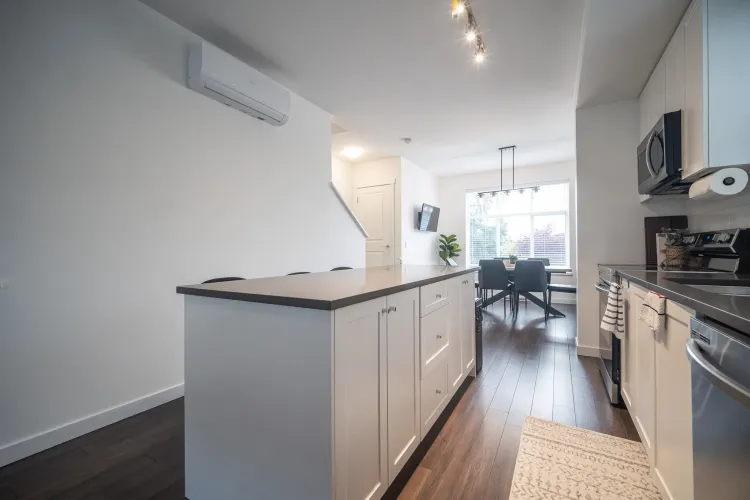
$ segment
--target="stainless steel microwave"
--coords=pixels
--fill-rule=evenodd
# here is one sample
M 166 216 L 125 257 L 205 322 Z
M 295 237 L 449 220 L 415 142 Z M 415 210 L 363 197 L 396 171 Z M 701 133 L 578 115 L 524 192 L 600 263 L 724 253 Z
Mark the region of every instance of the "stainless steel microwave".
M 682 182 L 681 175 L 682 165 L 681 110 L 664 114 L 638 147 L 638 190 L 640 194 L 672 194 L 685 193 L 689 190 L 690 184 Z

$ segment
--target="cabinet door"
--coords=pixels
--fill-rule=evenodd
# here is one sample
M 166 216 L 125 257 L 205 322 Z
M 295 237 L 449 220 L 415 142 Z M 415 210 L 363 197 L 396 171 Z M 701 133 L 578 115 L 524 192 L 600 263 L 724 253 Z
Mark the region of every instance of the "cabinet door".
M 639 430 L 645 447 L 652 464 L 654 463 L 655 406 L 655 339 L 653 331 L 642 321 L 638 319 L 636 335 L 636 372 L 637 384 L 635 419 L 635 423 Z
M 388 442 L 388 467 L 389 485 L 393 481 L 420 442 L 420 375 L 419 352 L 419 289 L 412 289 L 387 297 L 387 381 L 388 398 L 387 402 Z
M 449 394 L 455 393 L 463 378 L 462 349 L 461 306 L 461 285 L 462 277 L 449 279 L 449 293 L 451 300 L 448 313 L 449 329 L 448 364 L 448 370 Z
M 683 110 L 685 103 L 685 44 L 684 25 L 680 24 L 674 34 L 672 39 L 665 52 L 664 57 L 666 68 L 666 87 L 665 112 L 671 112 Z
M 668 497 L 664 500 L 693 500 L 692 421 L 691 380 L 690 365 L 686 355 L 686 345 L 690 335 L 690 327 L 673 316 L 668 316 L 664 333 L 658 336 L 656 346 L 656 442 L 655 446 L 656 452 L 655 468 L 658 478 L 664 486 Z
M 387 356 L 386 333 L 386 298 L 381 298 L 336 310 L 334 322 L 334 457 L 335 498 L 353 500 L 379 499 L 388 487 L 387 435 L 387 393 L 386 362 Z
M 476 360 L 475 310 L 475 285 L 474 274 L 471 274 L 461 280 L 460 300 L 461 304 L 460 311 L 461 317 L 460 321 L 462 344 L 461 352 L 462 356 L 462 365 L 465 374 L 468 374 L 474 367 Z
M 684 19 L 685 66 L 684 71 L 685 101 L 683 123 L 684 127 L 683 136 L 685 143 L 683 150 L 685 158 L 682 178 L 686 178 L 698 173 L 704 166 L 704 45 L 703 22 L 703 8 L 701 0 L 696 0 L 690 7 Z
M 637 385 L 636 350 L 635 352 L 638 318 L 638 311 L 640 307 L 640 299 L 636 294 L 634 289 L 629 289 L 625 296 L 625 323 L 626 333 L 624 338 L 621 342 L 621 377 L 622 385 L 621 392 L 626 405 L 633 416 L 636 412 L 637 392 Z
M 666 101 L 666 76 L 665 61 L 663 57 L 657 65 L 650 77 L 641 95 L 640 102 L 641 132 L 641 141 L 645 138 L 665 111 Z

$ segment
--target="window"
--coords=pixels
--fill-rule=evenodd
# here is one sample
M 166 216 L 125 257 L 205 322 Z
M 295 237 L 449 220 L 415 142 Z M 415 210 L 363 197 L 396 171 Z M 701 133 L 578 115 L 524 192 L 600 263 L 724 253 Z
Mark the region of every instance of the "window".
M 479 260 L 514 255 L 520 259 L 533 258 L 548 258 L 552 265 L 569 266 L 569 260 L 569 186 L 567 182 L 520 189 L 514 191 L 502 192 L 467 193 L 468 244 L 469 260 L 471 264 L 478 264 Z

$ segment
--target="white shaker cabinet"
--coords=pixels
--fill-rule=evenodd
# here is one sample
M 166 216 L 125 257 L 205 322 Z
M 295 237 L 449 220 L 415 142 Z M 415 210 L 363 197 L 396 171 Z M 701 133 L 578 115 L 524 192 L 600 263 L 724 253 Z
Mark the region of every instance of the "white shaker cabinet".
M 690 365 L 686 355 L 686 345 L 690 335 L 689 321 L 694 312 L 668 300 L 666 325 L 663 333 L 657 336 L 655 347 L 656 386 L 655 471 L 657 482 L 661 484 L 665 500 L 693 500 L 692 421 L 691 380 Z
M 420 375 L 419 352 L 419 289 L 414 289 L 387 296 L 387 390 L 388 466 L 389 484 L 393 481 L 420 442 L 421 431 L 420 426 Z
M 640 140 L 642 141 L 656 124 L 660 117 L 665 113 L 666 105 L 666 65 L 664 59 L 661 59 L 653 71 L 640 97 Z
M 462 315 L 463 301 L 461 300 L 462 282 L 466 279 L 462 276 L 449 281 L 450 308 L 449 310 L 450 322 L 449 332 L 450 336 L 448 355 L 448 372 L 449 392 L 452 394 L 456 392 L 463 379 L 464 370 L 462 356 L 462 352 L 464 332 L 462 330 Z
M 684 109 L 685 103 L 685 29 L 683 24 L 680 24 L 674 34 L 663 56 L 665 63 L 665 113 L 680 111 Z
M 685 118 L 683 136 L 687 158 L 682 178 L 696 179 L 722 167 L 750 165 L 750 142 L 746 139 L 747 130 L 750 125 L 750 100 L 748 96 L 748 82 L 750 78 L 750 29 L 750 3 L 746 0 L 694 0 L 683 20 L 685 42 Z
M 461 346 L 461 356 L 464 375 L 467 374 L 475 367 L 476 359 L 475 311 L 475 301 L 476 293 L 474 275 L 472 274 L 461 279 L 460 300 L 461 305 L 460 310 Z
M 388 411 L 387 404 L 387 315 L 386 296 L 340 309 L 335 312 L 334 343 L 334 454 L 335 499 L 362 500 L 380 498 L 388 487 L 387 424 Z
M 635 404 L 637 401 L 636 388 L 637 384 L 636 379 L 637 370 L 636 365 L 636 335 L 638 323 L 638 313 L 642 300 L 635 292 L 635 286 L 629 286 L 625 295 L 625 323 L 626 333 L 624 338 L 621 342 L 621 394 L 626 405 L 630 411 L 634 416 L 636 409 Z

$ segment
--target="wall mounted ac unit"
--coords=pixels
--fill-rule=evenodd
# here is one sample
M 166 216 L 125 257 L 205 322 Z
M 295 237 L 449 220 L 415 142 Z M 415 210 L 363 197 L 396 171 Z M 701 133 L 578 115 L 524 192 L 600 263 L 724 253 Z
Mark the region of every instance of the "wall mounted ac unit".
M 272 80 L 246 64 L 206 42 L 203 41 L 190 47 L 188 75 L 188 87 L 215 100 L 262 120 L 271 125 L 278 126 L 285 124 L 288 120 L 290 111 L 290 92 Z

